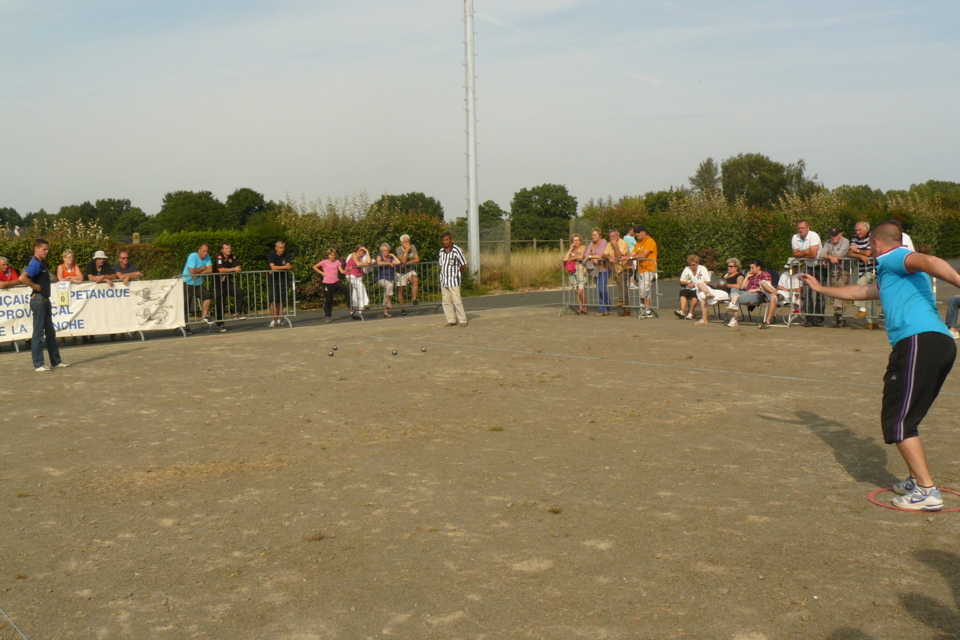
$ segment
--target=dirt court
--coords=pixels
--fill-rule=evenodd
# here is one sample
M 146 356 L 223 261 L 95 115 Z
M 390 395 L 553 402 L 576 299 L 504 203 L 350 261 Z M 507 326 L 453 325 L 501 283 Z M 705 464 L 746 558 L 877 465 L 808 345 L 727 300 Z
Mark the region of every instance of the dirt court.
M 470 328 L 447 328 L 434 316 L 129 343 L 104 344 L 65 351 L 72 369 L 34 375 L 27 354 L 0 353 L 3 378 L 0 454 L 0 605 L 29 639 L 183 638 L 309 640 L 381 638 L 714 639 L 943 639 L 960 637 L 960 514 L 905 514 L 869 504 L 867 493 L 896 481 L 906 471 L 894 448 L 883 445 L 878 426 L 881 375 L 890 349 L 883 331 L 702 326 L 673 319 L 558 316 L 554 307 L 472 312 Z M 953 373 L 922 429 L 937 482 L 960 491 L 960 370 Z M 0 640 L 22 637 L 0 617 Z M 960 498 L 945 494 L 947 508 L 960 507 Z

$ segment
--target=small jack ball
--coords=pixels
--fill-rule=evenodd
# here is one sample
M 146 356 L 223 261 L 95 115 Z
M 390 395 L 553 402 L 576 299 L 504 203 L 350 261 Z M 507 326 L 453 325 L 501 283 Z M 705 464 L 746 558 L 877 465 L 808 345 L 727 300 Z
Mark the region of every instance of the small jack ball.
M 334 351 L 335 351 L 339 348 L 335 345 L 332 347 Z
M 334 352 L 333 351 L 329 351 L 328 354 L 328 356 L 334 356 Z
M 393 350 L 392 353 L 395 356 L 399 353 L 395 350 Z
M 427 351 L 426 347 L 422 347 L 421 350 L 422 352 L 426 352 Z

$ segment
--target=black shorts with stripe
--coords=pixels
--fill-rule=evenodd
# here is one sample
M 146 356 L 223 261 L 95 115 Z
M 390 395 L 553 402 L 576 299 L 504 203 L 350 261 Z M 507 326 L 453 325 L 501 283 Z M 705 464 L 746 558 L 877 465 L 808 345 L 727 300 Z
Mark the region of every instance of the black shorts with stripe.
M 890 355 L 884 381 L 881 420 L 884 438 L 886 444 L 894 444 L 918 435 L 918 426 L 933 404 L 955 361 L 957 348 L 951 336 L 935 332 L 926 332 L 905 338 L 896 343 Z

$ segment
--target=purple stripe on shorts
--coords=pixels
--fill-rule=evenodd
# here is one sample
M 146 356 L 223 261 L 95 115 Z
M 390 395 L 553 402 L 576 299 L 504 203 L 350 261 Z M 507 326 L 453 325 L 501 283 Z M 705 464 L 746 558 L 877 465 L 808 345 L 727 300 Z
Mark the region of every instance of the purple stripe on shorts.
M 903 387 L 903 394 L 901 404 L 901 411 L 896 424 L 895 434 L 896 442 L 902 442 L 904 438 L 904 422 L 910 408 L 915 380 L 915 374 L 917 355 L 918 335 L 913 335 L 908 338 L 909 342 L 906 371 L 902 372 L 906 375 L 906 379 L 902 381 Z

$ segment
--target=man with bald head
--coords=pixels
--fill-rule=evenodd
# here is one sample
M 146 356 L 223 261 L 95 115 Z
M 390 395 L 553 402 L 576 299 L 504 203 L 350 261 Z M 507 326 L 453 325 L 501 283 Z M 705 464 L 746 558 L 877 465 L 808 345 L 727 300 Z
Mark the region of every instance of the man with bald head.
M 901 229 L 889 220 L 878 225 L 870 234 L 870 248 L 877 265 L 877 280 L 871 284 L 827 287 L 808 274 L 800 275 L 806 285 L 818 293 L 844 300 L 881 300 L 884 310 L 889 341 L 893 347 L 884 379 L 881 421 L 885 442 L 896 445 L 909 469 L 908 477 L 891 488 L 900 495 L 891 502 L 897 508 L 916 511 L 938 511 L 943 509 L 942 497 L 930 474 L 917 427 L 932 405 L 954 363 L 956 348 L 953 338 L 940 318 L 932 290 L 930 276 L 940 278 L 960 288 L 960 274 L 942 259 L 912 251 L 902 245 Z

